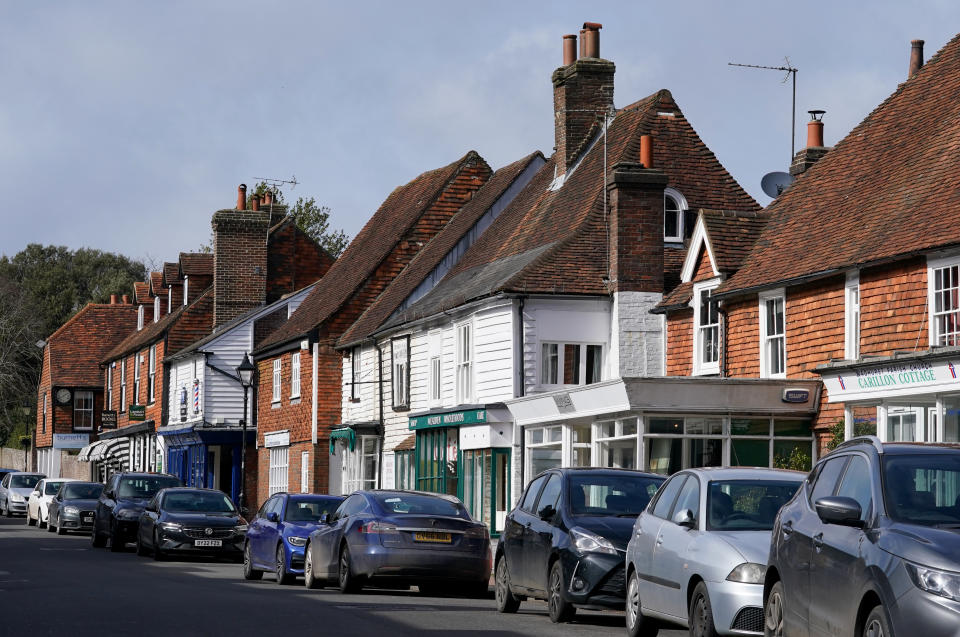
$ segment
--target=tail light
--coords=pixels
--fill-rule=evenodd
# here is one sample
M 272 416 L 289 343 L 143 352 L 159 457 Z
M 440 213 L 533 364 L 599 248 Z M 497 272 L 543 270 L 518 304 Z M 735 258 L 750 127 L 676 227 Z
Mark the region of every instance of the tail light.
M 357 527 L 361 535 L 398 535 L 399 531 L 395 525 L 378 521 L 372 521 Z
M 489 529 L 484 525 L 478 526 L 469 527 L 464 533 L 464 537 L 470 539 L 489 539 Z

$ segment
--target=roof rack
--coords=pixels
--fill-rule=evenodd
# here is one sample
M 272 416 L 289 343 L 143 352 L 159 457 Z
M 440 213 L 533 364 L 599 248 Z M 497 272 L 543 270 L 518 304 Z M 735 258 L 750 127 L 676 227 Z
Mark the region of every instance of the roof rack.
M 879 454 L 883 454 L 884 452 L 883 444 L 877 436 L 873 435 L 864 435 L 862 436 L 855 437 L 843 442 L 834 449 L 838 449 L 857 444 L 871 444 Z

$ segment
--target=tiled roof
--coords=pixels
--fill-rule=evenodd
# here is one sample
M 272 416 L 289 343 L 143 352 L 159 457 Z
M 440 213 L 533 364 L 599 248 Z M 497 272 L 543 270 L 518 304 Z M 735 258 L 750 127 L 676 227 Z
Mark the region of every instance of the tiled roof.
M 213 276 L 213 269 L 214 265 L 212 253 L 180 253 L 179 260 L 179 267 L 180 275 L 195 276 Z
M 686 248 L 665 246 L 664 251 L 664 290 L 667 291 L 671 290 L 679 284 L 681 280 L 681 274 L 686 254 Z
M 321 285 L 314 289 L 288 321 L 266 339 L 258 350 L 297 339 L 325 321 L 350 299 L 353 294 L 371 275 L 423 213 L 440 194 L 447 183 L 456 176 L 462 166 L 479 158 L 476 152 L 471 151 L 462 158 L 444 167 L 423 173 L 405 185 L 395 189 L 350 243 L 341 256 L 337 258 L 321 281 Z
M 193 302 L 187 306 L 181 306 L 169 314 L 162 316 L 158 322 L 147 322 L 142 330 L 134 331 L 100 359 L 104 363 L 114 360 L 141 349 L 161 339 L 168 329 L 175 325 L 187 309 L 196 305 L 211 302 L 214 288 L 210 287 Z M 212 329 L 212 322 L 208 322 L 207 329 Z
M 151 272 L 149 276 L 150 290 L 151 295 L 158 296 L 164 291 L 163 278 L 163 274 L 162 270 L 157 272 Z
M 703 209 L 701 213 L 717 265 L 721 273 L 731 273 L 736 271 L 741 265 L 770 219 L 769 213 L 754 211 L 747 212 Z
M 145 282 L 134 282 L 134 304 L 144 304 L 152 302 L 152 297 L 150 290 L 149 283 Z
M 165 286 L 170 285 L 175 285 L 179 283 L 179 263 L 175 262 L 165 262 L 162 269 L 163 281 L 162 281 Z
M 899 85 L 898 89 L 769 206 L 770 221 L 741 269 L 717 290 L 722 294 L 738 294 L 801 279 L 838 272 L 852 267 L 927 250 L 960 244 L 960 191 L 955 186 L 960 167 L 960 36 L 956 36 L 912 77 Z
M 690 281 L 681 283 L 662 299 L 660 303 L 652 310 L 652 313 L 663 313 L 686 308 L 692 297 L 694 283 Z
M 132 304 L 94 304 L 90 303 L 83 308 L 47 339 L 50 356 L 50 372 L 52 385 L 80 387 L 85 386 L 102 386 L 103 379 L 99 364 L 105 353 L 136 328 L 137 310 Z
M 476 222 L 535 160 L 544 161 L 541 153 L 537 151 L 496 171 L 490 179 L 474 196 L 414 258 L 401 273 L 363 314 L 344 334 L 339 341 L 339 345 L 344 346 L 360 341 L 374 332 L 418 286 L 457 244 Z
M 610 293 L 602 281 L 607 273 L 607 227 L 603 216 L 604 166 L 639 161 L 639 135 L 649 133 L 654 139 L 654 166 L 668 176 L 668 186 L 681 191 L 691 207 L 711 207 L 752 211 L 760 207 L 735 181 L 698 137 L 667 90 L 662 90 L 620 111 L 608 128 L 606 148 L 600 139 L 588 149 L 560 189 L 547 190 L 555 175 L 554 156 L 464 256 L 436 289 L 387 324 L 394 325 L 440 312 L 473 299 L 501 292 L 606 295 Z M 503 265 L 509 259 L 513 272 Z

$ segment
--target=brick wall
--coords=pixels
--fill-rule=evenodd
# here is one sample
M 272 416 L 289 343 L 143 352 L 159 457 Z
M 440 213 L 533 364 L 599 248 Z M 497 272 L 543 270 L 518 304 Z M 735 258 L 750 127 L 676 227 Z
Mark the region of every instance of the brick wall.
M 51 391 L 50 356 L 50 346 L 44 346 L 36 407 L 35 440 L 34 445 L 40 448 L 52 445 L 51 409 L 53 402 Z M 46 419 L 46 434 L 42 433 L 44 416 L 43 411 L 45 395 L 48 407 Z
M 729 377 L 759 377 L 759 320 L 758 301 L 756 297 L 751 297 L 745 300 L 727 303 L 724 308 L 724 312 L 726 320 L 726 332 L 724 343 L 726 350 L 726 372 Z
M 658 171 L 642 169 L 640 164 L 618 164 L 613 167 L 613 171 L 607 186 L 610 204 L 610 277 L 616 291 L 663 292 L 663 192 L 667 182 L 667 176 Z
M 688 376 L 692 374 L 693 339 L 693 310 L 689 309 L 671 313 L 667 318 L 667 339 L 666 376 Z
M 555 126 L 555 143 L 558 157 L 562 159 L 559 168 L 562 173 L 577 156 L 587 141 L 591 130 L 598 125 L 599 118 L 613 103 L 615 65 L 608 60 L 583 58 L 570 65 L 559 68 L 553 73 Z
M 700 281 L 713 278 L 717 275 L 713 272 L 713 268 L 706 250 L 702 249 L 698 259 L 693 280 L 696 281 Z
M 214 304 L 213 323 L 214 327 L 221 325 L 246 312 L 265 303 L 266 297 L 267 263 L 267 233 L 270 223 L 270 213 L 261 211 L 219 210 L 212 217 L 214 265 Z
M 292 219 L 288 219 L 271 230 L 268 242 L 266 302 L 270 303 L 289 293 L 300 289 L 322 278 L 333 262 L 333 258 L 301 230 L 297 226 Z
M 844 288 L 845 280 L 841 276 L 805 286 L 788 289 L 785 309 L 786 319 L 787 376 L 791 378 L 820 378 L 813 371 L 815 367 L 832 359 L 842 359 L 844 355 Z
M 861 355 L 886 355 L 898 350 L 925 349 L 929 347 L 926 263 L 921 258 L 862 271 L 860 275 L 861 319 L 861 338 L 860 347 Z

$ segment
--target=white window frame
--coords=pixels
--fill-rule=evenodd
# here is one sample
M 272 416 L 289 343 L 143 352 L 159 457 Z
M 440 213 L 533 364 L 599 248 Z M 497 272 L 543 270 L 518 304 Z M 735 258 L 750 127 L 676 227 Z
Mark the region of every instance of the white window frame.
M 268 491 L 268 495 L 284 492 L 288 491 L 288 480 L 289 446 L 269 447 Z
M 134 391 L 134 404 L 137 405 L 143 404 L 140 401 L 141 379 L 142 354 L 138 353 L 135 356 L 135 368 Z
M 153 321 L 154 323 L 158 322 L 160 315 L 160 305 L 161 301 L 159 296 L 154 298 L 154 303 L 153 314 L 154 312 Z
M 272 384 L 273 392 L 272 402 L 277 403 L 281 401 L 282 397 L 282 358 L 278 356 L 273 362 Z
M 121 359 L 121 371 L 120 388 L 121 392 L 120 411 L 124 413 L 127 409 L 127 395 L 126 391 L 127 385 L 126 370 L 127 372 L 126 357 Z
M 380 466 L 379 462 L 380 440 L 378 436 L 369 436 L 363 435 L 356 437 L 354 449 L 344 446 L 342 493 L 348 494 L 361 489 L 378 489 Z M 372 476 L 366 474 L 364 458 L 373 458 L 374 467 Z
M 715 290 L 721 284 L 721 278 L 718 277 L 698 282 L 694 284 L 691 305 L 694 311 L 693 332 L 693 375 L 707 375 L 720 374 L 720 360 L 723 347 L 721 330 L 721 323 L 719 309 L 717 327 L 718 353 L 716 361 L 702 362 L 701 355 L 702 342 L 700 319 L 700 297 L 702 292 Z
M 154 404 L 156 397 L 155 387 L 156 369 L 156 344 L 150 346 L 148 362 L 148 375 L 147 400 L 148 404 Z
M 604 347 L 603 343 L 579 342 L 541 341 L 539 349 L 540 355 L 540 384 L 544 387 L 561 387 L 584 386 L 604 380 Z M 563 383 L 563 371 L 565 367 L 565 355 L 567 346 L 572 346 L 580 349 L 579 363 L 577 373 L 580 382 L 574 383 Z M 591 383 L 587 383 L 587 347 L 600 347 L 600 372 L 599 377 Z M 556 366 L 554 378 L 545 378 L 547 361 L 545 353 L 547 347 L 556 346 Z M 546 382 L 551 379 L 555 382 Z
M 42 433 L 46 433 L 46 427 L 48 408 L 48 394 L 45 390 L 43 397 L 42 418 Z
M 442 403 L 443 381 L 442 370 L 443 372 L 442 351 L 442 332 L 439 330 L 432 330 L 428 335 L 429 366 L 428 375 L 428 396 L 431 406 L 438 406 Z
M 663 238 L 664 242 L 673 243 L 682 243 L 684 239 L 684 223 L 685 211 L 689 209 L 686 199 L 680 192 L 672 188 L 665 188 L 663 201 L 664 217 L 662 226 L 663 228 Z M 676 212 L 677 218 L 677 235 L 667 235 L 666 228 L 667 198 L 672 199 L 676 204 L 678 208 Z
M 456 325 L 455 329 L 456 361 L 456 395 L 458 404 L 468 404 L 474 401 L 474 332 L 472 322 L 465 322 Z
M 359 402 L 360 398 L 360 390 L 359 383 L 361 371 L 362 351 L 360 346 L 356 346 L 351 349 L 351 380 L 350 397 L 352 401 Z
M 90 431 L 93 429 L 94 407 L 94 393 L 91 391 L 75 390 L 73 400 L 73 429 L 76 431 Z M 82 422 L 84 418 L 78 418 L 78 414 L 84 414 L 88 414 L 88 426 L 78 425 L 78 422 Z M 78 406 L 81 401 L 89 401 L 89 408 L 82 408 Z
M 936 274 L 939 270 L 957 267 L 960 275 L 960 255 L 945 256 L 927 259 L 927 267 L 929 331 L 929 346 L 934 347 L 952 345 L 960 345 L 960 328 L 956 331 L 950 333 L 953 342 L 941 342 L 937 324 L 939 316 L 943 316 L 953 313 L 960 313 L 960 309 L 936 313 Z M 960 279 L 955 284 L 960 287 Z
M 144 328 L 144 317 L 145 313 L 143 304 L 138 305 L 137 320 L 137 330 L 140 331 Z
M 409 389 L 410 367 L 410 336 L 402 336 L 391 340 L 391 399 L 393 408 L 408 408 L 410 403 Z
M 188 290 L 189 284 L 188 277 L 184 275 L 183 284 L 183 294 L 182 305 L 187 305 L 188 297 Z
M 300 489 L 301 493 L 309 493 L 309 451 L 301 451 L 301 485 Z
M 113 372 L 116 366 L 116 363 L 110 363 L 107 367 L 106 372 L 107 376 L 106 409 L 111 411 L 113 407 Z M 46 397 L 45 395 L 44 412 L 44 416 L 46 413 Z
M 168 286 L 168 290 L 167 303 L 168 307 L 167 312 L 170 313 L 172 312 L 172 286 Z
M 300 398 L 301 394 L 301 380 L 300 357 L 300 352 L 294 352 L 291 357 L 291 390 L 290 397 L 291 399 Z
M 758 307 L 759 317 L 760 374 L 761 378 L 785 378 L 787 366 L 786 311 L 786 297 L 784 288 L 762 292 L 758 295 L 759 301 Z M 783 309 L 783 333 L 779 334 L 769 335 L 767 321 L 767 303 L 778 300 L 782 303 Z M 783 345 L 783 370 L 777 372 L 771 371 L 771 361 L 768 348 L 776 339 L 782 339 Z
M 858 271 L 847 274 L 844 291 L 845 313 L 845 330 L 844 357 L 848 360 L 858 360 L 860 350 L 860 296 L 859 275 Z

